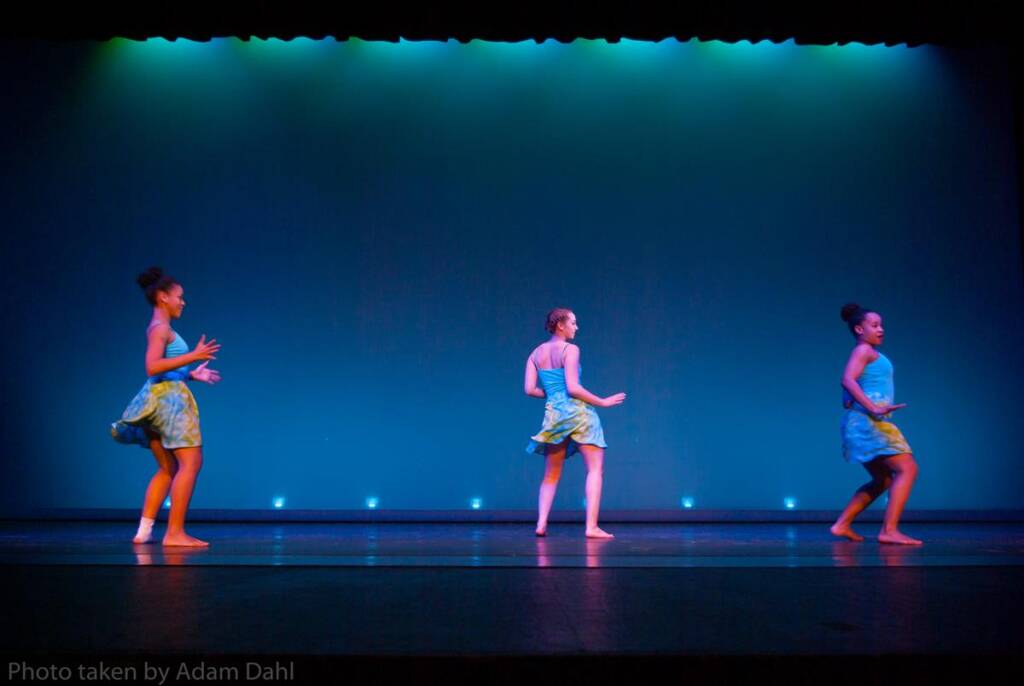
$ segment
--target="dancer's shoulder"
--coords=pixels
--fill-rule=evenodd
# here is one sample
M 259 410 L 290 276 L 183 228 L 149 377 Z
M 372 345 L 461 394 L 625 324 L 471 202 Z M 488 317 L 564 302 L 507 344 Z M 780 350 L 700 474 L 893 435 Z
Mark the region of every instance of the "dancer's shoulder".
M 173 337 L 174 334 L 168 322 L 161 322 L 151 322 L 146 331 L 147 338 L 151 338 L 155 336 L 168 340 Z
M 864 360 L 871 362 L 877 359 L 879 355 L 878 351 L 874 347 L 867 343 L 858 343 L 853 349 L 851 353 L 851 358 L 855 358 Z

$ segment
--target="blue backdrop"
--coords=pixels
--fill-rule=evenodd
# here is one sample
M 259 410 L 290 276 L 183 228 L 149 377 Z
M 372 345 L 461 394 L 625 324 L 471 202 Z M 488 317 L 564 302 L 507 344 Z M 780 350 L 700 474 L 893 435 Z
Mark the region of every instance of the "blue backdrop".
M 3 507 L 136 507 L 155 464 L 146 451 L 112 443 L 107 430 L 143 382 L 144 329 L 150 313 L 133 277 L 150 264 L 161 264 L 183 284 L 188 305 L 176 327 L 192 345 L 203 332 L 222 341 L 220 386 L 193 385 L 202 415 L 206 462 L 192 506 L 259 509 L 284 496 L 288 508 L 361 508 L 371 495 L 385 508 L 464 508 L 476 496 L 486 508 L 534 508 L 543 459 L 523 452 L 544 405 L 521 391 L 525 357 L 543 337 L 547 309 L 567 305 L 578 314 L 585 386 L 602 395 L 626 390 L 627 404 L 601 412 L 608 442 L 604 508 L 675 508 L 686 495 L 700 508 L 779 508 L 791 496 L 801 508 L 839 508 L 865 474 L 839 457 L 840 374 L 853 341 L 837 313 L 852 299 L 882 312 L 902 410 L 897 416 L 922 465 L 911 508 L 1020 508 L 1024 482 L 1017 392 L 1022 379 L 1022 277 L 1011 104 L 1004 55 L 933 48 L 578 41 L 568 44 L 223 41 L 2 44 L 1 76 L 11 99 L 3 114 L 2 259 L 5 380 Z M 584 470 L 577 457 L 567 468 L 555 507 L 580 508 Z

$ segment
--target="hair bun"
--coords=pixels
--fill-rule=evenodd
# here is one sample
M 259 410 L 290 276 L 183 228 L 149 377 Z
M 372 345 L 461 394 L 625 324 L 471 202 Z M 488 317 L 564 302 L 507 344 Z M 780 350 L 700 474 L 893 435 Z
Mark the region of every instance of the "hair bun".
M 860 305 L 856 303 L 846 303 L 841 309 L 841 319 L 845 322 L 849 322 L 854 315 L 861 309 Z
M 147 269 L 137 277 L 137 282 L 144 291 L 159 282 L 164 275 L 164 273 L 161 267 L 154 266 Z

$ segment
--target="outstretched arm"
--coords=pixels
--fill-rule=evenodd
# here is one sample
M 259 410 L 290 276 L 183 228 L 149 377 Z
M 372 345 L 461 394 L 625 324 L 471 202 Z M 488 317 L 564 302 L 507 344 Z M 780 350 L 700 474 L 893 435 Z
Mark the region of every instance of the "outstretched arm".
M 595 395 L 583 387 L 579 381 L 579 361 L 580 355 L 579 348 L 575 345 L 571 344 L 567 346 L 563 362 L 565 370 L 566 387 L 569 395 L 592 405 L 600 407 L 609 407 L 622 403 L 625 398 L 625 393 L 620 393 L 604 398 Z
M 171 358 L 164 357 L 167 344 L 170 337 L 170 327 L 165 324 L 161 324 L 154 327 L 149 333 L 145 358 L 145 368 L 147 376 L 155 376 L 193 363 L 200 360 L 208 360 L 215 359 L 214 354 L 221 346 L 214 340 L 205 342 L 205 333 L 201 338 L 195 349 L 183 355 Z

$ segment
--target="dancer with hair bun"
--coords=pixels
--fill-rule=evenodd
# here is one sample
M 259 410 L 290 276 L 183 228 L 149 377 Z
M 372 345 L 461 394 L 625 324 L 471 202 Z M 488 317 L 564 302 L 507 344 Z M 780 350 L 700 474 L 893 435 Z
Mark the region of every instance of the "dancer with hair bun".
M 538 521 L 535 532 L 537 536 L 545 536 L 550 512 L 565 458 L 577 452 L 582 454 L 588 470 L 586 482 L 586 524 L 585 535 L 589 538 L 614 538 L 597 525 L 603 481 L 603 458 L 606 445 L 600 420 L 593 406 L 610 407 L 623 403 L 626 393 L 619 393 L 603 398 L 592 394 L 580 384 L 580 350 L 572 342 L 579 328 L 573 311 L 564 308 L 557 308 L 548 313 L 545 327 L 552 337 L 535 348 L 526 361 L 524 389 L 527 395 L 546 399 L 545 412 L 542 429 L 530 441 L 526 451 L 546 456 L 546 469 L 539 491 Z
M 153 538 L 152 529 L 160 508 L 170 490 L 171 500 L 167 529 L 162 541 L 165 546 L 204 547 L 209 543 L 186 534 L 184 527 L 186 514 L 202 462 L 202 445 L 197 404 L 185 382 L 189 379 L 214 384 L 220 380 L 220 374 L 207 366 L 221 347 L 214 339 L 206 342 L 205 333 L 191 352 L 179 334 L 171 329 L 171 320 L 179 318 L 185 305 L 182 286 L 158 267 L 151 267 L 136 278 L 153 310 L 150 323 L 146 330 L 148 342 L 145 357 L 147 381 L 118 420 L 111 425 L 111 436 L 119 442 L 137 444 L 152 451 L 158 467 L 146 490 L 139 527 L 133 543 L 149 543 Z M 192 370 L 189 365 L 202 362 Z
M 920 546 L 921 541 L 901 533 L 898 524 L 918 472 L 918 467 L 908 443 L 891 418 L 893 412 L 907 405 L 894 403 L 893 364 L 877 348 L 883 343 L 884 335 L 881 314 L 853 303 L 842 306 L 841 317 L 856 340 L 842 378 L 844 412 L 841 425 L 843 455 L 846 461 L 861 463 L 873 478 L 859 488 L 830 530 L 833 535 L 856 541 L 864 539 L 852 529 L 853 519 L 887 489 L 890 494 L 878 540 L 883 543 Z

